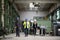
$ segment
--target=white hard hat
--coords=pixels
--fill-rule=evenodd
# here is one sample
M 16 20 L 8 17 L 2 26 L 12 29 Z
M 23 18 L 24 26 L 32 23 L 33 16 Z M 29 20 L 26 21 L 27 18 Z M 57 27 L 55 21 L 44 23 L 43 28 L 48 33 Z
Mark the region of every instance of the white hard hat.
M 35 18 L 34 21 L 37 21 Z
M 32 19 L 31 22 L 34 22 Z

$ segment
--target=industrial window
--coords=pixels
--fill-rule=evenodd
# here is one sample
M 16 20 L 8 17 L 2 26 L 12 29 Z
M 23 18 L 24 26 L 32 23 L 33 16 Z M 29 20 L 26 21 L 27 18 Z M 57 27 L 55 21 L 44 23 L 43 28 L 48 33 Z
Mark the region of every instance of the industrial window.
M 57 12 L 57 19 L 59 19 L 59 9 Z

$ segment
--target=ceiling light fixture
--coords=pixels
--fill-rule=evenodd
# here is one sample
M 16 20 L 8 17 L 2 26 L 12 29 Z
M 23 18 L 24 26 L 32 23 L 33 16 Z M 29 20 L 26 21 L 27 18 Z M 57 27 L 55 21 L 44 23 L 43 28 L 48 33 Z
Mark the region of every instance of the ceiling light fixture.
M 31 8 L 35 7 L 34 6 L 33 3 L 30 3 L 29 6 Z

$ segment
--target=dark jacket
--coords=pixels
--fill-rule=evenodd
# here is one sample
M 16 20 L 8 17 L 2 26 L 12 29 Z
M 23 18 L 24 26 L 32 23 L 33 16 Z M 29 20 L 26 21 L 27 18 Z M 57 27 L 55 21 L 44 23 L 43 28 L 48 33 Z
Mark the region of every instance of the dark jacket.
M 36 29 L 37 27 L 37 22 L 35 25 L 33 22 L 33 28 Z

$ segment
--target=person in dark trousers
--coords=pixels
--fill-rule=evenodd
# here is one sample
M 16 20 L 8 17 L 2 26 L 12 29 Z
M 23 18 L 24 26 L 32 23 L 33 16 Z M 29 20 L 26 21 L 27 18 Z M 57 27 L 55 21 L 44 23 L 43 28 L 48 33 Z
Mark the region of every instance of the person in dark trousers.
M 33 26 L 33 30 L 34 30 L 33 34 L 36 35 L 36 33 L 37 23 L 38 22 L 34 21 Z
M 41 36 L 45 35 L 45 31 L 46 29 L 45 25 L 41 25 L 40 27 L 41 31 L 40 29 L 40 35 L 43 35 Z
M 16 37 L 19 36 L 17 37 L 21 36 L 19 34 L 19 28 L 20 27 L 16 26 Z
M 23 24 L 24 25 L 24 29 L 25 37 L 28 36 L 28 32 L 30 27 L 30 22 L 26 20 L 28 19 L 26 19 Z
M 15 26 L 16 24 L 16 38 L 17 36 L 20 37 L 19 31 L 20 33 L 19 27 L 20 29 L 19 25 L 20 25 L 18 21 L 17 20 Z

